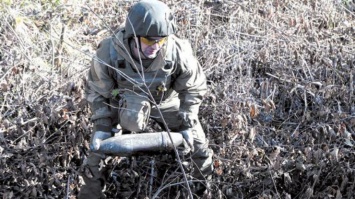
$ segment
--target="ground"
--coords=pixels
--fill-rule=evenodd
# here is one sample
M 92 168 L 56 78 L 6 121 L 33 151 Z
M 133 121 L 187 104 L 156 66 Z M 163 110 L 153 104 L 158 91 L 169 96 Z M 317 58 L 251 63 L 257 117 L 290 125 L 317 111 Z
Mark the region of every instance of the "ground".
M 200 120 L 215 154 L 214 159 L 215 172 L 211 180 L 210 198 L 354 198 L 355 193 L 355 141 L 355 93 L 354 89 L 355 63 L 355 7 L 353 1 L 302 0 L 292 1 L 264 0 L 248 1 L 214 0 L 188 1 L 184 0 L 172 1 L 164 0 L 175 12 L 179 29 L 177 35 L 190 41 L 208 79 L 208 92 L 200 108 Z M 88 153 L 88 144 L 92 128 L 89 109 L 84 98 L 83 83 L 91 59 L 100 40 L 112 34 L 114 30 L 123 25 L 128 10 L 133 1 L 97 1 L 37 0 L 31 1 L 5 0 L 0 3 L 0 122 L 0 197 L 5 198 L 75 198 L 82 182 L 79 177 L 80 166 Z M 120 158 L 114 157 L 105 160 L 109 167 L 106 195 L 110 198 L 186 198 L 186 186 L 174 157 L 170 155 L 158 155 L 153 157 Z

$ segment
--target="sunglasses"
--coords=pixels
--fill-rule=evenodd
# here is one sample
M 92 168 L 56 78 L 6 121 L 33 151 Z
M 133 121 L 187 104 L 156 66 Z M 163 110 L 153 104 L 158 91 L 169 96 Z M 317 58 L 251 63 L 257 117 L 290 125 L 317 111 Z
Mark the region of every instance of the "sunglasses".
M 147 37 L 140 37 L 140 41 L 145 44 L 149 46 L 153 45 L 157 43 L 160 47 L 161 46 L 167 41 L 167 37 L 164 37 L 160 39 L 155 39 Z

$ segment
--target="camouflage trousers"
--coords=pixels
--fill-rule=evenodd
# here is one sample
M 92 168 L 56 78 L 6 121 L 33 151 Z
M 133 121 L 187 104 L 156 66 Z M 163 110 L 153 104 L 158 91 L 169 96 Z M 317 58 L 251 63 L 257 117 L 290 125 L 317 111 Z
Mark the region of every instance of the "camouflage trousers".
M 100 168 L 100 163 L 104 157 L 104 155 L 91 152 L 87 158 L 83 165 L 83 170 L 82 175 L 85 184 L 82 186 L 80 192 L 78 196 L 79 199 L 91 199 L 104 198 L 104 194 L 102 192 L 105 182 L 105 170 L 102 168 Z M 193 177 L 202 180 L 207 176 L 211 174 L 213 169 L 212 158 L 213 152 L 208 146 L 208 141 L 205 136 L 205 134 L 199 122 L 193 127 L 194 137 L 194 152 L 190 155 L 194 166 L 194 170 Z M 182 121 L 179 120 L 177 114 L 178 116 L 179 106 L 180 102 L 178 98 L 174 98 L 170 100 L 162 103 L 158 107 L 162 114 L 164 119 L 169 129 L 178 132 Z M 163 120 L 160 116 L 158 109 L 153 107 L 149 116 L 159 123 L 163 123 Z

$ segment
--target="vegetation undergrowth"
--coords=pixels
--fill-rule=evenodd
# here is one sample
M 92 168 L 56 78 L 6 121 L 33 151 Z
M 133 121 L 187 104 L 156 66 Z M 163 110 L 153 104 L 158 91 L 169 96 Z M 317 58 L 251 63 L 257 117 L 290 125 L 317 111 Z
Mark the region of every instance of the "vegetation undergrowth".
M 230 0 L 172 1 L 164 0 L 175 12 L 179 27 L 178 36 L 190 40 L 208 79 L 209 90 L 200 109 L 200 119 L 215 155 L 215 172 L 211 181 L 212 192 L 207 197 L 220 198 L 353 198 L 355 194 L 355 95 L 354 87 L 355 65 L 355 5 L 353 1 L 305 0 L 290 1 L 268 0 Z M 75 198 L 82 182 L 78 174 L 80 166 L 88 152 L 88 143 L 92 128 L 89 119 L 90 114 L 83 92 L 83 80 L 98 43 L 123 24 L 128 10 L 134 1 L 44 0 L 23 1 L 15 0 L 0 1 L 0 197 L 5 198 Z M 162 155 L 154 158 L 142 157 L 127 159 L 116 157 L 108 158 L 107 163 L 112 165 L 106 193 L 109 198 L 143 198 L 148 197 L 171 198 L 171 191 L 177 196 L 184 197 L 184 184 L 178 170 L 172 166 L 171 156 Z M 153 170 L 157 175 L 148 175 Z M 154 176 L 154 183 L 149 183 Z

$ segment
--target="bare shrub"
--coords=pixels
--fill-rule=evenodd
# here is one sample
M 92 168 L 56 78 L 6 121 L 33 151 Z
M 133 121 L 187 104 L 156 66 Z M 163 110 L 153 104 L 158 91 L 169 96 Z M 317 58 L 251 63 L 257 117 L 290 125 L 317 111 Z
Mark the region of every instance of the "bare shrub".
M 179 26 L 178 36 L 189 39 L 208 77 L 209 91 L 200 110 L 200 118 L 215 154 L 215 173 L 211 181 L 213 198 L 353 198 L 355 188 L 354 168 L 355 104 L 354 88 L 355 64 L 355 21 L 354 4 L 350 1 L 307 0 L 303 1 L 230 1 L 164 1 L 175 11 Z M 89 111 L 83 96 L 83 79 L 98 42 L 124 23 L 125 17 L 132 1 L 64 1 L 25 1 L 12 0 L 0 2 L 0 158 L 0 195 L 4 198 L 74 198 L 80 186 L 79 168 L 88 151 L 88 143 L 91 127 L 88 116 Z M 153 165 L 150 158 L 124 159 L 117 158 L 107 159 L 107 163 L 112 164 L 111 178 L 107 184 L 109 197 L 125 196 L 144 197 L 149 196 L 170 197 L 167 191 L 174 191 L 184 197 L 181 175 L 169 162 L 169 157 L 155 157 L 157 162 Z M 148 171 L 155 171 L 157 175 L 144 175 Z M 155 181 L 149 186 L 152 176 L 156 176 Z

